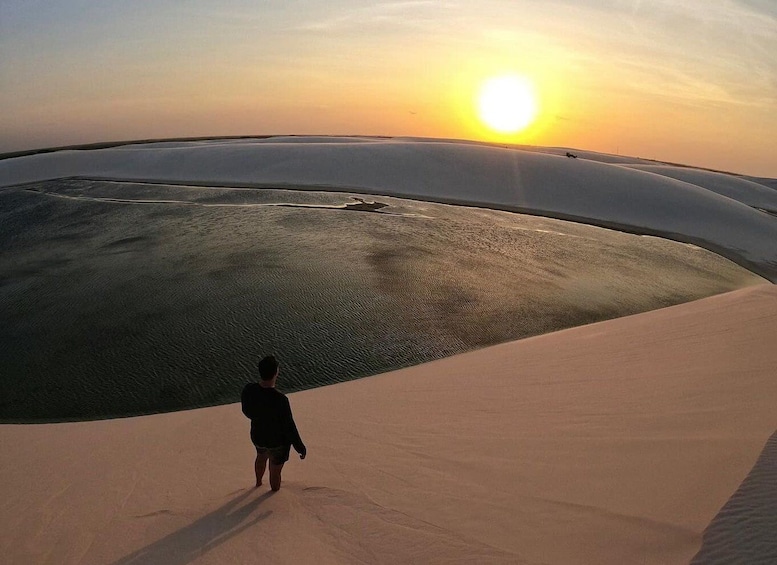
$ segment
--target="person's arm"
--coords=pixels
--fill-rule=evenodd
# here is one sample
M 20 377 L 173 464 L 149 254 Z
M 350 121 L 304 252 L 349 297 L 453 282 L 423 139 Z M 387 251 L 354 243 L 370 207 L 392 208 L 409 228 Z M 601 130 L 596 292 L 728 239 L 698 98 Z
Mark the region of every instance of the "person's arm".
M 247 384 L 244 388 L 241 394 L 241 407 L 243 414 L 248 418 L 253 420 L 256 416 L 256 411 L 253 400 L 250 393 L 251 389 L 251 384 Z
M 295 423 L 293 417 L 290 405 L 288 398 L 285 398 L 286 402 L 286 416 L 284 424 L 284 431 L 287 439 L 299 454 L 301 459 L 306 458 L 306 447 L 302 441 Z
M 249 404 L 248 401 L 248 385 L 243 387 L 243 391 L 240 395 L 240 406 L 243 411 L 243 415 L 247 418 L 251 417 Z

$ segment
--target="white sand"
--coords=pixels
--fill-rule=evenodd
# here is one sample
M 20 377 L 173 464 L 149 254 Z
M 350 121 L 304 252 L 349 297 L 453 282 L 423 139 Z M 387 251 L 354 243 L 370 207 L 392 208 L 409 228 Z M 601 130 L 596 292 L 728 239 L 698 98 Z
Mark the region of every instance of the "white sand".
M 729 175 L 706 174 L 692 169 L 672 174 L 671 167 L 659 168 L 660 175 L 615 163 L 636 164 L 640 161 L 581 151 L 578 160 L 556 155 L 559 149 L 509 149 L 479 144 L 440 140 L 316 137 L 299 137 L 138 144 L 97 150 L 70 150 L 0 160 L 0 187 L 67 176 L 239 186 L 331 187 L 343 191 L 400 196 L 446 202 L 465 203 L 550 216 L 656 235 L 700 246 L 727 257 L 773 281 L 777 280 L 777 224 L 773 217 L 751 206 L 777 210 L 777 200 L 766 187 Z
M 34 426 L 0 426 L 0 521 L 2 562 L 75 564 L 302 563 L 687 563 L 700 548 L 703 530 L 744 480 L 776 426 L 777 287 L 761 285 L 684 305 L 505 344 L 397 372 L 291 395 L 292 406 L 310 454 L 304 462 L 292 454 L 279 494 L 253 489 L 253 451 L 248 438 L 248 424 L 237 405 L 121 420 Z M 749 488 L 746 495 L 758 499 L 759 489 Z
M 661 175 L 704 187 L 711 191 L 746 204 L 749 206 L 777 213 L 777 191 L 771 188 L 747 179 L 727 174 L 684 167 L 660 165 L 631 164 L 629 168 L 640 170 Z

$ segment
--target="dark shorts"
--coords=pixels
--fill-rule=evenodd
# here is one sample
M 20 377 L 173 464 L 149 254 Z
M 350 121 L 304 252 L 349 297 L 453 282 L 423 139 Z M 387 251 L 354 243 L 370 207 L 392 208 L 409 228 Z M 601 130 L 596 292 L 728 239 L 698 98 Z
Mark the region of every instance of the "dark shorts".
M 291 445 L 268 448 L 254 445 L 258 454 L 263 454 L 267 455 L 271 463 L 277 465 L 281 465 L 288 461 L 290 453 Z

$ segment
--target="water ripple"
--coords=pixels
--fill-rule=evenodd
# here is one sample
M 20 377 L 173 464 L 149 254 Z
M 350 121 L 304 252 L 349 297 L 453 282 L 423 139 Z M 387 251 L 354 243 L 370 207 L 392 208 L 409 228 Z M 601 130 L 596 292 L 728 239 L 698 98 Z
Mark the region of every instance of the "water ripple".
M 457 206 L 314 191 L 219 189 L 71 180 L 41 183 L 0 193 L 0 393 L 0 421 L 51 421 L 113 417 L 182 409 L 236 401 L 244 383 L 255 378 L 256 358 L 273 351 L 284 363 L 279 388 L 288 392 L 376 374 L 497 343 L 698 298 L 762 280 L 712 253 L 677 243 L 549 219 Z M 363 213 L 344 212 L 344 207 L 362 202 Z M 370 212 L 375 202 L 385 204 L 378 213 Z M 253 205 L 205 206 L 213 203 Z

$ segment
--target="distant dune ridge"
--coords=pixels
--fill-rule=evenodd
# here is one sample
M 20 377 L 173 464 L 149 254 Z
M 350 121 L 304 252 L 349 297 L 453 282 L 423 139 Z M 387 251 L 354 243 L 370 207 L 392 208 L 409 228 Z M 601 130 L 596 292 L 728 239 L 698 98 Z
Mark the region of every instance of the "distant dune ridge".
M 291 456 L 279 494 L 253 488 L 253 454 L 247 422 L 236 405 L 105 421 L 33 425 L 0 425 L 0 531 L 0 555 L 10 563 L 88 565 L 273 563 L 334 565 L 364 563 L 658 564 L 775 563 L 777 556 L 774 538 L 777 406 L 777 286 L 765 283 L 701 300 L 498 345 L 377 376 L 290 394 L 295 418 L 309 451 L 305 462 Z M 693 243 L 716 252 L 774 282 L 777 278 L 777 209 L 769 182 L 574 150 L 576 160 L 562 156 L 567 149 L 513 149 L 447 141 L 372 138 L 286 137 L 151 143 L 0 159 L 0 188 L 71 176 L 184 184 L 341 190 L 476 205 L 576 220 Z
M 647 165 L 642 160 L 603 155 L 580 151 L 578 160 L 538 150 L 511 149 L 463 142 L 385 138 L 309 137 L 304 136 L 138 144 L 83 151 L 64 151 L 0 160 L 0 187 L 69 176 L 219 185 L 327 188 L 476 205 L 550 216 L 665 237 L 702 246 L 728 258 L 773 281 L 777 280 L 777 222 L 766 211 L 777 214 L 777 190 L 737 177 L 678 167 Z

